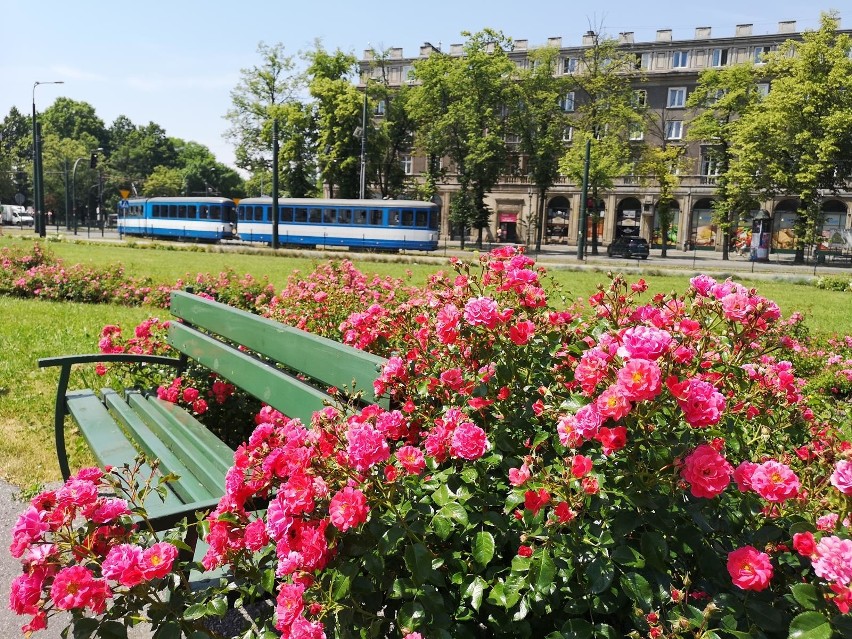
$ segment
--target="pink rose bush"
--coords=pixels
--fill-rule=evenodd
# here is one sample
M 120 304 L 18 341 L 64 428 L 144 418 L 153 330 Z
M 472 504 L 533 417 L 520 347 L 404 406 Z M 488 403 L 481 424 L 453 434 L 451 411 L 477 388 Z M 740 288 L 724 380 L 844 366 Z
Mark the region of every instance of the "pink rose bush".
M 162 591 L 172 588 L 189 574 L 178 569 L 177 560 L 185 531 L 175 530 L 161 540 L 142 525 L 144 512 L 140 505 L 156 487 L 153 483 L 133 487 L 131 500 L 110 496 L 140 477 L 140 466 L 121 470 L 84 468 L 58 489 L 44 492 L 34 497 L 13 528 L 10 553 L 22 562 L 22 572 L 11 583 L 9 604 L 12 610 L 30 619 L 21 629 L 28 633 L 46 628 L 50 619 L 60 612 L 70 612 L 73 626 L 81 631 L 104 633 L 97 636 L 109 636 L 125 624 L 132 625 L 146 619 L 164 633 L 181 628 L 191 633 L 197 624 L 182 620 L 182 611 L 173 609 L 161 597 Z
M 683 294 L 647 295 L 647 284 L 616 277 L 589 299 L 566 308 L 542 267 L 516 248 L 500 248 L 471 263 L 453 261 L 454 272 L 437 274 L 419 289 L 361 277 L 347 265 L 326 267 L 257 305 L 262 312 L 387 357 L 374 386 L 386 406 L 329 405 L 305 424 L 265 407 L 255 412 L 252 432 L 238 445 L 219 506 L 202 523 L 207 549 L 199 568 L 226 570 L 220 589 L 194 595 L 190 617 L 229 590 L 275 602 L 252 620 L 261 636 L 302 637 L 672 637 L 707 636 L 826 637 L 848 631 L 852 590 L 850 521 L 852 475 L 849 412 L 810 390 L 797 369 L 806 343 L 797 318 L 783 319 L 777 305 L 738 283 L 698 275 Z M 116 592 L 145 585 L 145 549 L 124 538 L 108 549 L 91 579 L 107 580 L 113 595 L 88 599 L 83 608 L 98 616 L 116 605 Z M 16 529 L 17 544 L 29 548 L 47 524 L 37 510 L 25 513 Z M 38 611 L 37 589 L 29 582 L 16 587 L 18 609 Z M 92 500 L 84 486 L 71 486 L 78 500 Z M 340 288 L 340 308 L 330 303 Z

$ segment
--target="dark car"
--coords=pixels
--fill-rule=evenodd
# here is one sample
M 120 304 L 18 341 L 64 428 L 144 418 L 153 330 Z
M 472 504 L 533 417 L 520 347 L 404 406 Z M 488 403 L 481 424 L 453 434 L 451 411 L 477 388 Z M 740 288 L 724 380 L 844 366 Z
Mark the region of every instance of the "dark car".
M 649 245 L 646 239 L 639 237 L 622 236 L 614 240 L 607 248 L 607 255 L 610 257 L 618 257 L 647 259 L 649 255 Z

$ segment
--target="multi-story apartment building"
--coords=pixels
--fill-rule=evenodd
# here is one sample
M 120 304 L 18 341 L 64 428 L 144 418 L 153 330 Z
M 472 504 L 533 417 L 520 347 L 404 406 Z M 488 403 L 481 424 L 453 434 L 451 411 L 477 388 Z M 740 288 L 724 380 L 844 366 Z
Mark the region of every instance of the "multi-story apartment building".
M 711 220 L 717 170 L 704 144 L 686 139 L 691 114 L 686 107 L 686 98 L 696 87 L 701 71 L 749 61 L 761 64 L 763 55 L 776 49 L 783 41 L 802 39 L 794 21 L 781 21 L 773 34 L 754 34 L 753 24 L 737 24 L 733 36 L 715 37 L 709 27 L 696 28 L 691 39 L 675 40 L 671 29 L 659 29 L 653 42 L 636 42 L 632 32 L 619 33 L 619 46 L 637 56 L 637 88 L 641 87 L 647 107 L 659 115 L 667 142 L 686 144 L 688 173 L 682 173 L 675 197 L 673 223 L 669 236 L 669 245 L 720 250 L 723 237 Z M 659 242 L 659 222 L 656 210 L 658 192 L 638 175 L 625 175 L 604 195 L 602 220 L 599 226 L 599 237 L 605 244 L 622 235 L 640 235 L 655 244 Z M 489 195 L 487 202 L 494 214 L 487 234 L 490 241 L 511 241 L 528 244 L 535 240 L 537 195 L 524 170 L 523 157 L 515 171 L 508 171 Z M 547 193 L 545 205 L 547 220 L 543 235 L 545 242 L 577 244 L 581 206 L 581 186 L 562 177 Z M 823 202 L 825 244 L 837 247 L 852 247 L 852 191 L 827 196 Z M 762 210 L 770 214 L 772 250 L 783 251 L 793 249 L 793 228 L 798 203 L 795 199 L 780 197 L 763 203 Z M 415 61 L 431 55 L 437 48 L 427 42 L 421 47 L 417 58 L 406 57 L 400 48 L 391 48 L 384 64 L 390 86 L 411 82 L 409 75 Z M 559 74 L 576 73 L 584 50 L 593 45 L 597 34 L 588 31 L 578 46 L 563 46 L 561 38 L 548 38 L 546 45 L 560 50 Z M 450 173 L 448 181 L 439 185 L 435 200 L 445 213 L 457 186 Z M 401 158 L 406 173 L 414 177 L 425 172 L 427 159 L 412 153 Z M 520 66 L 527 64 L 530 48 L 528 40 L 514 40 L 514 50 L 508 55 Z M 374 64 L 372 51 L 366 50 L 360 63 L 362 90 Z M 452 228 L 444 214 L 441 229 L 443 238 L 457 239 L 459 230 Z M 740 237 L 745 238 L 751 228 L 751 219 L 741 220 Z M 463 56 L 463 45 L 451 45 L 445 54 Z M 757 88 L 768 92 L 770 80 Z

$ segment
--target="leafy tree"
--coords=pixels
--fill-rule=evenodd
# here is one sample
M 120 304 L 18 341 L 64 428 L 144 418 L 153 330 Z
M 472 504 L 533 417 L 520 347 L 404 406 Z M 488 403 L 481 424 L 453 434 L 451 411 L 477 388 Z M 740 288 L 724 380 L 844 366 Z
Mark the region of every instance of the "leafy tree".
M 735 180 L 731 168 L 735 160 L 732 145 L 740 118 L 750 110 L 757 107 L 760 97 L 756 84 L 758 76 L 753 63 L 728 66 L 722 69 L 708 69 L 701 73 L 696 87 L 687 99 L 686 106 L 696 110 L 696 115 L 691 119 L 687 133 L 688 139 L 706 143 L 705 151 L 715 170 L 716 195 L 713 204 L 713 222 L 723 231 L 722 260 L 729 260 L 729 251 L 738 218 L 754 208 L 755 202 L 746 185 Z
M 417 138 L 419 146 L 431 157 L 450 157 L 458 177 L 459 192 L 450 205 L 450 219 L 460 228 L 463 248 L 467 226 L 478 230 L 477 244 L 481 246 L 483 231 L 488 225 L 491 212 L 485 203 L 485 194 L 496 184 L 506 165 L 507 153 L 504 137 L 506 130 L 506 107 L 510 94 L 511 79 L 515 66 L 507 55 L 512 43 L 500 32 L 486 29 L 474 34 L 463 32 L 467 40 L 464 46 L 464 55 L 459 57 L 436 53 L 415 63 L 413 75 L 421 84 L 413 88 L 409 108 L 411 116 L 418 126 Z
M 178 196 L 184 194 L 185 182 L 185 173 L 179 168 L 172 168 L 164 166 L 159 166 L 147 177 L 142 194 L 146 197 L 169 196 Z
M 616 178 L 627 173 L 631 159 L 631 152 L 628 142 L 630 128 L 642 122 L 642 110 L 635 100 L 631 79 L 636 77 L 635 55 L 620 48 L 616 39 L 603 36 L 597 31 L 593 31 L 593 43 L 583 52 L 577 73 L 573 75 L 576 104 L 576 116 L 573 121 L 574 128 L 573 143 L 560 162 L 560 171 L 580 184 L 585 171 L 585 149 L 587 141 L 591 141 L 588 184 L 589 198 L 595 204 L 590 212 L 592 223 L 592 255 L 598 255 L 598 242 L 597 231 L 600 214 L 597 204 L 604 193 L 612 189 Z
M 684 167 L 684 156 L 687 148 L 681 144 L 672 145 L 667 143 L 664 136 L 659 146 L 647 146 L 642 154 L 641 167 L 640 173 L 648 180 L 652 180 L 657 183 L 658 197 L 656 209 L 657 218 L 659 222 L 661 238 L 661 257 L 667 257 L 668 239 L 674 216 L 674 212 L 672 208 L 675 193 L 680 183 L 679 175 Z
M 254 174 L 272 174 L 272 120 L 277 119 L 279 123 L 279 146 L 280 150 L 279 177 L 293 191 L 293 185 L 303 185 L 304 174 L 312 171 L 311 156 L 300 148 L 315 137 L 312 118 L 304 118 L 304 110 L 299 101 L 299 95 L 305 86 L 305 77 L 297 72 L 294 57 L 285 55 L 283 44 L 268 45 L 260 41 L 257 51 L 261 59 L 260 64 L 241 70 L 239 83 L 231 92 L 231 107 L 225 115 L 231 126 L 224 135 L 234 143 L 237 166 Z
M 366 183 L 375 185 L 382 197 L 397 197 L 401 194 L 413 191 L 420 197 L 427 200 L 434 194 L 434 190 L 422 189 L 418 183 L 410 184 L 402 165 L 403 155 L 411 153 L 416 126 L 406 105 L 411 95 L 411 87 L 407 82 L 392 90 L 389 85 L 390 50 L 373 51 L 372 73 L 363 80 L 367 110 L 366 129 Z M 373 119 L 369 114 L 381 115 Z
M 557 73 L 557 66 L 560 60 L 558 48 L 546 47 L 530 52 L 530 67 L 519 72 L 511 103 L 513 107 L 510 111 L 510 130 L 519 136 L 521 152 L 527 157 L 529 177 L 538 194 L 538 210 L 536 214 L 536 227 L 535 250 L 540 251 L 545 223 L 545 197 L 548 190 L 555 183 L 559 173 L 559 160 L 565 153 L 565 131 L 569 125 L 564 102 L 569 85 L 568 78 Z
M 60 138 L 81 140 L 86 136 L 95 141 L 94 148 L 107 146 L 109 135 L 102 119 L 97 116 L 94 107 L 86 102 L 73 100 L 66 97 L 59 97 L 39 115 L 39 120 L 42 124 L 42 129 L 45 136 L 52 134 Z
M 737 160 L 731 178 L 768 198 L 782 194 L 799 199 L 799 213 L 796 231 L 796 262 L 804 261 L 804 248 L 815 241 L 821 222 L 821 191 L 837 192 L 852 172 L 852 60 L 849 56 L 852 40 L 849 35 L 838 32 L 839 18 L 835 13 L 822 14 L 820 29 L 803 33 L 802 42 L 788 41 L 767 57 L 764 72 L 772 81 L 771 90 L 756 108 L 745 113 L 737 127 L 732 147 Z
M 32 128 L 31 119 L 21 113 L 14 105 L 0 124 L 0 202 L 6 203 L 14 201 L 14 196 L 18 191 L 20 185 L 16 185 L 17 173 L 24 173 L 25 177 L 24 184 L 29 192 L 31 188 L 29 179 L 32 160 Z
M 362 95 L 352 83 L 357 63 L 356 57 L 338 50 L 329 54 L 317 40 L 313 50 L 306 53 L 309 92 L 314 101 L 314 105 L 317 130 L 317 157 L 322 179 L 327 186 L 331 197 L 358 197 L 360 183 L 360 138 L 356 133 L 361 125 L 362 113 Z
M 157 166 L 174 166 L 177 159 L 177 153 L 172 139 L 167 136 L 165 130 L 157 124 L 151 122 L 143 127 L 137 127 L 128 133 L 122 143 L 112 150 L 106 163 L 111 173 L 122 180 L 129 186 L 134 183 L 141 193 L 144 182 Z

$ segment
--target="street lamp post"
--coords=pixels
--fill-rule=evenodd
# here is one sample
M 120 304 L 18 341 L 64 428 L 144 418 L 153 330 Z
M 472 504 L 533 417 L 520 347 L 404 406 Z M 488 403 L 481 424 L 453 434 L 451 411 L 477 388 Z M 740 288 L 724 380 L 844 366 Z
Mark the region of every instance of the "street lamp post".
M 84 157 L 80 157 L 75 160 L 72 171 L 72 214 L 74 221 L 74 226 L 73 228 L 75 236 L 77 233 L 77 228 L 78 222 L 76 202 L 76 171 L 80 161 L 87 159 Z M 100 147 L 90 156 L 90 160 L 94 160 L 93 156 L 104 150 Z M 68 228 L 71 228 L 69 219 L 68 224 Z
M 44 214 L 42 166 L 41 159 L 41 142 L 40 127 L 37 121 L 37 114 L 35 100 L 35 90 L 37 86 L 47 84 L 64 84 L 64 81 L 47 81 L 45 82 L 37 81 L 33 83 L 32 96 L 33 151 L 34 210 L 35 214 L 35 228 L 41 237 L 46 237 L 46 232 Z
M 366 155 L 367 131 L 368 92 L 370 77 L 367 77 L 364 86 L 364 97 L 362 111 L 362 121 L 360 129 L 361 146 L 360 147 L 360 171 L 359 198 L 363 200 L 365 198 L 366 182 L 366 164 L 367 160 Z

